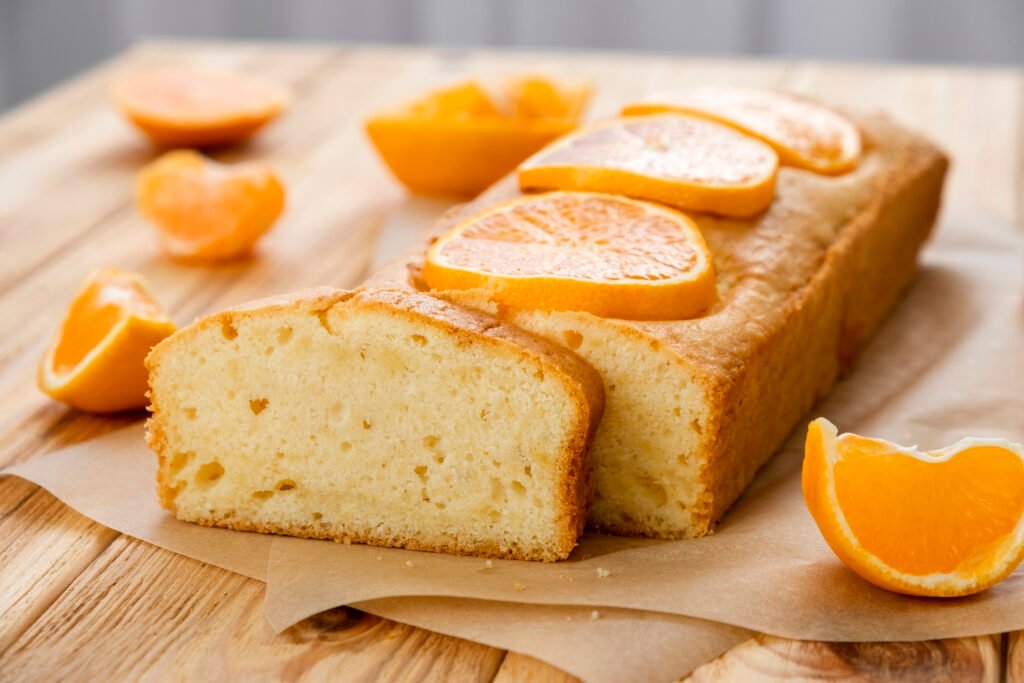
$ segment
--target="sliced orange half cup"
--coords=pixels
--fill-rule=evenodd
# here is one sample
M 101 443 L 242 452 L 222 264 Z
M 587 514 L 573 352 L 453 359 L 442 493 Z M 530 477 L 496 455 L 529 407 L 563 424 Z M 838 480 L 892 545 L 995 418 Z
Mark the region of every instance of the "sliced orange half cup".
M 647 320 L 670 320 L 690 318 L 707 310 L 715 300 L 715 278 L 711 257 L 699 229 L 689 218 L 671 209 L 618 196 L 577 192 L 555 192 L 521 197 L 492 207 L 459 223 L 429 248 L 424 268 L 424 281 L 433 290 L 484 290 L 499 304 L 524 309 L 586 311 L 602 317 Z
M 518 164 L 553 140 L 574 129 L 589 96 L 590 87 L 556 83 L 542 77 L 523 77 L 511 80 L 499 91 L 491 95 L 477 83 L 462 83 L 432 92 L 417 100 L 392 110 L 379 113 L 366 120 L 366 132 L 382 159 L 397 179 L 414 192 L 434 196 L 468 198 L 476 195 L 515 169 Z
M 913 595 L 949 597 L 973 594 L 992 586 L 1011 574 L 1024 557 L 1024 448 L 1002 439 L 968 438 L 941 450 L 924 452 L 878 439 L 849 434 L 839 435 L 832 424 L 821 417 L 809 425 L 803 468 L 804 499 L 826 542 L 843 562 L 865 579 L 888 590 Z
M 286 89 L 272 82 L 228 71 L 180 67 L 159 69 L 132 75 L 115 84 L 113 91 L 114 100 L 127 118 L 156 144 L 167 147 L 201 147 L 234 144 L 245 140 L 284 111 L 290 103 L 290 97 Z
M 520 188 L 524 190 L 576 190 L 612 193 L 661 202 L 680 209 L 736 217 L 750 217 L 768 208 L 774 197 L 778 157 L 771 147 L 727 126 L 698 117 L 670 113 L 613 120 L 585 127 L 553 143 L 521 164 L 518 173 Z
M 849 119 L 834 111 L 811 101 L 781 93 L 754 89 L 714 86 L 679 92 L 657 93 L 625 107 L 622 113 L 627 116 L 671 112 L 700 116 L 729 125 L 770 145 L 777 151 L 783 165 L 801 168 L 828 175 L 842 174 L 856 167 L 862 151 L 862 142 L 859 130 Z
M 38 369 L 38 382 L 41 389 L 55 399 L 86 412 L 108 413 L 144 407 L 147 403 L 146 395 L 148 374 L 144 364 L 146 355 L 153 346 L 175 331 L 175 326 L 149 293 L 142 279 L 137 275 L 113 269 L 104 269 L 92 273 L 85 281 L 76 295 L 60 327 L 50 342 Z

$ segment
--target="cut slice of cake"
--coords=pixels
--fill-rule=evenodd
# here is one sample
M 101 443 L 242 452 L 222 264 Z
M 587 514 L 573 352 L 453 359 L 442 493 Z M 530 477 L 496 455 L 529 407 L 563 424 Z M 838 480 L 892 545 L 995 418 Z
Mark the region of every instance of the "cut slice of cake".
M 601 378 L 573 353 L 482 314 L 416 292 L 317 290 L 251 304 L 202 319 L 159 344 L 149 356 L 152 414 L 147 441 L 159 457 L 158 488 L 161 503 L 181 520 L 223 527 L 463 554 L 549 561 L 567 557 L 582 530 L 593 490 L 587 451 L 604 405 Z

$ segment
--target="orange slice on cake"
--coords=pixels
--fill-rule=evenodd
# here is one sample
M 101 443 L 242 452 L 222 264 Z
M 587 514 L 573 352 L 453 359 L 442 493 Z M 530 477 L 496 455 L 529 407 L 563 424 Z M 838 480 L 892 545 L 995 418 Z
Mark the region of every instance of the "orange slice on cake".
M 806 504 L 828 544 L 842 561 L 865 579 L 888 590 L 914 595 L 951 597 L 972 594 L 994 585 L 1012 573 L 1024 556 L 1024 448 L 1002 439 L 966 438 L 947 448 L 928 452 L 854 434 L 838 435 L 835 426 L 821 417 L 809 424 L 803 468 L 803 488 Z
M 127 118 L 156 144 L 167 147 L 201 147 L 232 144 L 244 141 L 285 110 L 291 101 L 286 89 L 272 82 L 227 71 L 179 67 L 155 70 L 136 74 L 117 83 L 113 91 L 114 100 Z
M 677 112 L 704 117 L 732 126 L 769 144 L 776 150 L 783 165 L 801 168 L 828 175 L 842 174 L 856 167 L 861 153 L 862 143 L 859 131 L 851 121 L 831 109 L 791 95 L 761 90 L 719 86 L 712 86 L 683 92 L 655 94 L 639 102 L 628 105 L 623 110 L 623 115 L 646 115 L 662 112 Z
M 397 179 L 413 192 L 448 197 L 473 197 L 516 168 L 518 164 L 553 140 L 575 128 L 589 97 L 589 85 L 560 83 L 538 76 L 525 76 L 511 79 L 491 93 L 475 82 L 463 83 L 429 93 L 420 99 L 371 117 L 366 124 L 367 133 L 382 158 Z
M 577 190 L 612 193 L 661 202 L 681 209 L 737 217 L 748 217 L 763 211 L 773 200 L 778 159 L 771 147 L 727 126 L 701 118 L 674 113 L 612 120 L 581 129 L 548 146 L 520 165 L 518 176 L 521 190 Z
M 708 309 L 715 300 L 715 279 L 711 258 L 699 229 L 689 218 L 671 209 L 614 195 L 576 192 L 555 192 L 516 198 L 464 219 L 429 248 L 424 268 L 424 281 L 432 290 L 485 290 L 497 303 L 518 308 L 548 310 L 580 310 L 604 317 L 647 320 L 670 320 L 690 318 Z
M 175 326 L 150 294 L 140 276 L 113 269 L 105 269 L 91 273 L 76 295 L 60 327 L 49 344 L 38 369 L 38 382 L 41 389 L 55 399 L 84 411 L 106 413 L 144 407 L 147 403 L 148 374 L 144 362 L 151 348 L 175 331 Z
M 285 205 L 285 189 L 275 173 L 263 163 L 228 165 L 217 163 L 192 150 L 176 150 L 165 154 L 141 170 L 136 184 L 136 200 L 141 213 L 156 227 L 161 246 L 170 255 L 183 260 L 195 262 L 218 262 L 248 254 L 258 239 L 271 229 Z

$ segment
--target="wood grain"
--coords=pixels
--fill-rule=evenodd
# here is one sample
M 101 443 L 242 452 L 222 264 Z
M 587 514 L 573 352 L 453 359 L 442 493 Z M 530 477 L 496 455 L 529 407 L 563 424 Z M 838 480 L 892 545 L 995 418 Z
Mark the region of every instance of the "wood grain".
M 812 64 L 781 61 L 689 60 L 655 56 L 346 48 L 320 45 L 143 44 L 0 119 L 0 465 L 20 461 L 123 425 L 139 415 L 100 419 L 64 409 L 35 390 L 35 362 L 78 283 L 90 268 L 109 265 L 141 271 L 178 322 L 242 301 L 311 285 L 354 286 L 372 262 L 381 227 L 398 220 L 400 240 L 411 240 L 444 205 L 405 201 L 363 138 L 360 121 L 370 112 L 438 84 L 468 76 L 536 71 L 595 81 L 594 117 L 613 115 L 624 102 L 657 88 L 724 82 L 793 89 L 854 106 L 880 106 L 943 142 L 957 160 L 950 188 L 953 201 L 973 202 L 997 217 L 1024 227 L 1024 78 L 1022 71 Z M 346 609 L 332 610 L 276 636 L 261 617 L 262 584 L 117 535 L 69 510 L 42 490 L 16 479 L 0 479 L 0 680 L 57 679 L 437 680 L 568 681 L 573 678 L 535 659 L 415 629 Z M 171 61 L 236 68 L 280 80 L 296 92 L 296 107 L 250 144 L 216 153 L 221 161 L 266 160 L 281 173 L 290 192 L 287 212 L 253 259 L 215 268 L 185 267 L 165 259 L 132 205 L 135 172 L 156 154 L 109 106 L 106 89 L 117 75 Z M 761 636 L 694 672 L 694 680 L 805 677 L 996 680 L 1000 674 L 999 637 L 903 644 L 844 645 L 788 641 Z M 1024 647 L 1020 633 L 1007 638 L 1006 679 L 1024 681 Z
M 1009 683 L 1024 683 L 1024 631 L 1018 631 L 1006 635 L 1006 647 L 1005 680 Z
M 0 658 L 11 643 L 33 623 L 108 544 L 116 537 L 116 533 L 78 514 L 38 487 L 18 479 L 11 478 L 0 482 L 0 567 L 4 567 L 0 574 Z
M 537 659 L 524 655 L 508 651 L 494 679 L 494 683 L 515 683 L 519 681 L 529 681 L 533 683 L 577 683 L 579 679 Z
M 796 641 L 761 635 L 738 646 L 718 659 L 697 669 L 689 678 L 690 683 L 705 683 L 711 681 L 739 681 L 762 682 L 796 680 L 867 681 L 954 681 L 985 683 L 1000 681 L 1001 639 L 999 635 L 971 638 L 904 643 L 829 643 Z
M 264 584 L 121 536 L 113 542 L 40 619 L 10 647 L 0 662 L 0 681 L 33 680 L 33 672 L 47 672 L 47 678 L 65 681 L 128 680 L 321 680 L 396 681 L 491 681 L 504 655 L 500 650 L 406 626 L 341 607 L 305 621 L 276 636 L 261 613 Z

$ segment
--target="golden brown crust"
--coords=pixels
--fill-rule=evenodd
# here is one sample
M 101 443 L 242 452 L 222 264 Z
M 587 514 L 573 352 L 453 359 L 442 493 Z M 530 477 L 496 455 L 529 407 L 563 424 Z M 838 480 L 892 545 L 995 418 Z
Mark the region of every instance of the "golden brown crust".
M 257 524 L 236 517 L 210 515 L 193 518 L 178 510 L 174 502 L 178 491 L 172 483 L 171 452 L 162 422 L 166 418 L 156 391 L 151 391 L 151 417 L 147 423 L 147 444 L 158 455 L 157 491 L 161 505 L 186 521 L 241 530 L 266 532 L 441 552 L 503 558 L 552 561 L 568 557 L 585 526 L 593 485 L 588 459 L 590 442 L 602 416 L 604 396 L 602 380 L 595 370 L 571 352 L 486 315 L 419 292 L 363 288 L 352 292 L 322 288 L 273 297 L 235 307 L 198 320 L 155 347 L 147 359 L 151 387 L 156 386 L 161 368 L 161 359 L 168 350 L 211 326 L 231 326 L 241 317 L 271 317 L 281 311 L 306 311 L 317 314 L 326 328 L 329 324 L 326 312 L 338 305 L 378 308 L 445 330 L 467 345 L 485 343 L 534 363 L 538 373 L 557 378 L 573 399 L 576 413 L 571 423 L 576 425 L 555 461 L 560 464 L 561 491 L 556 504 L 561 512 L 557 528 L 558 540 L 548 548 L 502 548 L 498 542 L 450 537 L 432 538 L 385 533 L 377 529 L 352 529 L 319 525 L 298 526 Z
M 914 274 L 917 254 L 935 221 L 948 160 L 934 145 L 896 125 L 884 115 L 850 115 L 866 137 L 866 150 L 858 168 L 842 176 L 828 177 L 790 168 L 780 169 L 776 201 L 763 215 L 745 221 L 695 215 L 713 255 L 718 276 L 718 301 L 705 317 L 684 321 L 601 321 L 622 335 L 639 336 L 659 346 L 672 361 L 680 363 L 701 385 L 712 415 L 702 434 L 702 482 L 705 493 L 696 514 L 698 528 L 669 532 L 617 524 L 600 525 L 617 533 L 678 537 L 707 534 L 806 411 L 829 390 L 898 299 Z M 425 250 L 436 237 L 470 214 L 520 194 L 514 178 L 510 176 L 475 200 L 446 213 L 418 246 L 372 275 L 367 285 L 423 289 L 420 273 Z

